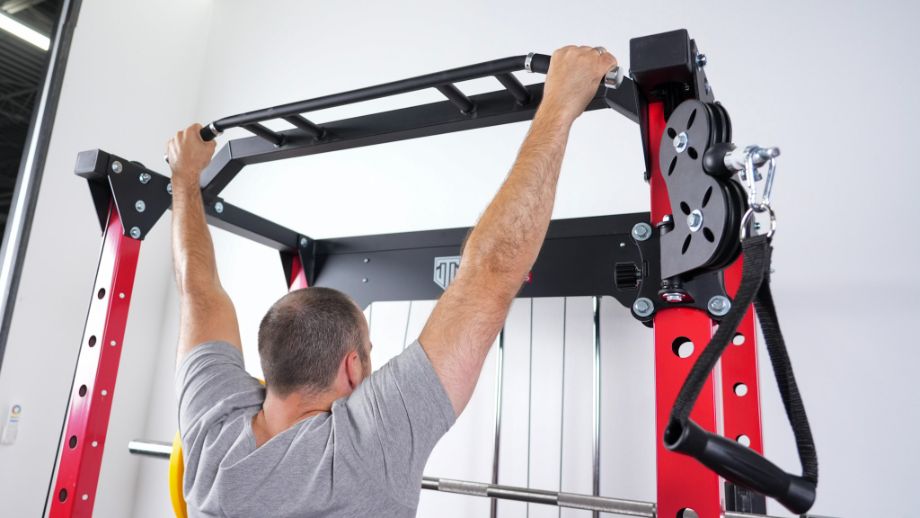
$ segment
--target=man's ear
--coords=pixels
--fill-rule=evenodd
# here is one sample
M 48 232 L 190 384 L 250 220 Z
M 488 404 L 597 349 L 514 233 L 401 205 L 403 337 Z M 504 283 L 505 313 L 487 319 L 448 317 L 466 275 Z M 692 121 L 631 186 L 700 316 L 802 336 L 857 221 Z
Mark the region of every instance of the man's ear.
M 364 380 L 364 367 L 357 351 L 353 350 L 346 355 L 345 360 L 346 373 L 348 378 L 349 386 L 353 390 Z

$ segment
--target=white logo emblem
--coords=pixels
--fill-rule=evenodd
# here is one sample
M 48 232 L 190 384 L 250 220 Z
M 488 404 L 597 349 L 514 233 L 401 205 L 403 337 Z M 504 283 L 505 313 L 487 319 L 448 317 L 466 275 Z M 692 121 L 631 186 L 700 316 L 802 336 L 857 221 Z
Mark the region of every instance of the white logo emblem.
M 445 290 L 453 281 L 459 268 L 461 256 L 448 256 L 446 257 L 435 257 L 434 262 L 434 274 L 433 279 L 436 284 Z

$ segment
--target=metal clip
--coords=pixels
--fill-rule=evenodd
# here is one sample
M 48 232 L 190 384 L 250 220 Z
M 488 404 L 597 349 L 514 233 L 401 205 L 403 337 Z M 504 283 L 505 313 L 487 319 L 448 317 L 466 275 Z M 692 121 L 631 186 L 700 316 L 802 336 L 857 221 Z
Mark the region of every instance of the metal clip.
M 753 224 L 754 213 L 768 213 L 770 218 L 770 227 L 767 233 L 768 240 L 774 235 L 776 228 L 776 215 L 771 205 L 776 166 L 776 158 L 779 154 L 779 148 L 762 148 L 755 146 L 749 146 L 744 151 L 744 167 L 739 173 L 742 180 L 746 182 L 748 190 L 748 200 L 749 208 L 742 218 L 741 227 L 741 240 L 746 239 L 749 235 L 749 229 Z M 760 169 L 765 163 L 767 167 L 766 177 L 762 196 L 758 198 L 756 183 L 764 179 Z

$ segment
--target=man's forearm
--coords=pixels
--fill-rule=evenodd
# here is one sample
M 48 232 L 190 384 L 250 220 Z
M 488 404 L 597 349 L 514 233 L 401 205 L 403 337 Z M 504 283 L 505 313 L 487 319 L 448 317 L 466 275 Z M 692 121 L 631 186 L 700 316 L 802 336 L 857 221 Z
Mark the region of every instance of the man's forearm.
M 173 183 L 172 224 L 172 243 L 175 273 L 180 295 L 208 291 L 220 288 L 213 245 L 205 217 L 204 208 L 198 183 L 182 181 Z
M 468 239 L 463 254 L 461 271 L 469 275 L 485 274 L 504 284 L 511 297 L 516 293 L 522 280 L 535 261 L 543 242 L 552 213 L 560 170 L 572 121 L 552 108 L 543 107 L 537 113 L 510 173 L 499 191 L 484 213 Z

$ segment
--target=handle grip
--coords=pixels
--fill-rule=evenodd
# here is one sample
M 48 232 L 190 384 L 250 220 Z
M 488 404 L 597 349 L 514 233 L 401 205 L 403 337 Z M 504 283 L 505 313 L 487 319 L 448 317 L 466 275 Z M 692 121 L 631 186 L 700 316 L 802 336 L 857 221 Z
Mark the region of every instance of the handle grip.
M 222 133 L 215 126 L 213 122 L 208 125 L 203 127 L 202 127 L 199 133 L 202 139 L 207 142 L 213 140 Z
M 528 72 L 546 74 L 548 71 L 551 60 L 551 56 L 547 55 L 531 53 L 525 58 L 525 68 Z M 605 75 L 603 82 L 604 86 L 611 89 L 616 89 L 622 84 L 624 76 L 621 66 L 616 66 Z
M 751 449 L 722 436 L 708 432 L 689 420 L 685 425 L 675 420 L 671 420 L 664 434 L 664 444 L 670 450 L 691 456 L 727 480 L 755 491 L 774 499 L 794 513 L 803 514 L 810 509 L 816 499 L 816 484 L 812 481 L 786 472 Z

